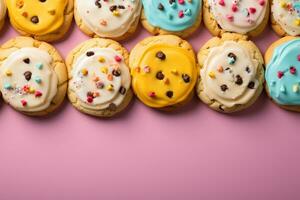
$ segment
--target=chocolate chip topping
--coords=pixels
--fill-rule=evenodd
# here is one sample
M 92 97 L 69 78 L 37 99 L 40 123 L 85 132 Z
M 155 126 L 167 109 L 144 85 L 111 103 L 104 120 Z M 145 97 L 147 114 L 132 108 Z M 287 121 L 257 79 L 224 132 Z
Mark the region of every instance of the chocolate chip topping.
M 225 84 L 224 84 L 220 86 L 221 89 L 224 93 L 227 89 L 228 91 L 228 86 Z
M 117 109 L 117 108 L 116 104 L 113 103 L 109 104 L 109 105 L 108 109 L 112 111 L 116 111 Z
M 112 13 L 114 11 L 118 8 L 117 5 L 111 5 L 113 6 L 109 6 L 111 7 L 109 8 Z
M 172 98 L 173 96 L 173 91 L 167 91 L 166 94 L 167 97 Z
M 125 89 L 122 85 L 119 90 L 119 93 L 123 95 L 126 93 L 126 87 Z
M 246 70 L 246 72 L 249 73 L 252 71 L 250 69 L 247 65 Z
M 241 76 L 240 75 L 236 75 L 236 79 L 235 84 L 240 85 L 242 85 L 243 84 L 243 80 Z
M 164 78 L 164 73 L 163 75 L 162 71 L 158 71 L 160 72 L 157 72 L 156 77 L 158 80 L 163 80 Z
M 38 16 L 34 16 L 32 17 L 31 18 L 31 22 L 35 24 L 39 23 L 39 19 Z
M 90 57 L 94 55 L 95 53 L 92 51 L 88 51 L 86 54 L 86 56 Z
M 28 81 L 30 81 L 32 74 L 30 71 L 26 71 L 24 74 L 25 79 Z
M 190 76 L 186 74 L 182 74 L 182 79 L 183 79 L 185 83 L 189 83 L 190 81 Z
M 25 62 L 23 63 L 30 64 L 30 59 L 29 58 L 26 58 L 22 61 Z
M 234 60 L 235 62 L 237 58 L 235 54 L 233 53 L 229 53 L 228 56 L 229 58 L 233 58 Z
M 121 73 L 120 69 L 114 69 L 112 72 L 113 75 L 117 77 L 118 77 L 122 74 Z
M 102 6 L 100 2 L 100 0 L 96 0 L 95 3 L 95 5 L 99 8 L 103 7 Z
M 159 10 L 163 11 L 164 9 L 164 7 L 162 3 L 159 3 L 158 8 Z
M 161 51 L 159 51 L 156 53 L 156 57 L 161 60 L 165 60 L 166 59 L 166 55 Z
M 171 4 L 175 3 L 175 0 L 169 0 L 169 4 Z
M 255 88 L 255 84 L 252 80 L 250 83 L 249 81 L 248 88 L 250 89 L 254 89 Z
M 47 1 L 45 0 L 38 0 L 43 3 Z

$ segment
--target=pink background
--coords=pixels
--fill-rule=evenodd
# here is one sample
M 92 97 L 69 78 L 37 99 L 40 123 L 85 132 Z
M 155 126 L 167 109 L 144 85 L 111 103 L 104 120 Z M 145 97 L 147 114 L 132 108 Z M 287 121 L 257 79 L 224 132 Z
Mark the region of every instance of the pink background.
M 300 199 L 300 143 L 299 114 L 284 111 L 272 104 L 264 93 L 257 103 L 245 112 L 231 115 L 220 114 L 209 109 L 195 97 L 190 104 L 176 112 L 168 114 L 149 109 L 136 100 L 130 105 L 128 110 L 116 118 L 109 120 L 97 119 L 77 112 L 66 100 L 60 111 L 47 118 L 30 118 L 14 111 L 1 101 L 0 106 L 0 200 L 29 199 L 33 200 L 64 199 L 103 199 L 108 200 L 112 199 L 133 200 L 153 199 L 191 200 L 196 199 L 213 200 L 217 199 L 228 200 L 284 200 Z M 74 46 L 87 39 L 74 25 L 65 41 L 55 44 L 64 57 Z M 263 52 L 278 37 L 269 29 L 260 37 L 254 40 Z M 211 36 L 203 27 L 189 40 L 197 51 Z M 122 43 L 129 49 L 149 34 L 140 27 L 135 38 Z M 0 36 L 0 44 L 17 35 L 7 23 Z

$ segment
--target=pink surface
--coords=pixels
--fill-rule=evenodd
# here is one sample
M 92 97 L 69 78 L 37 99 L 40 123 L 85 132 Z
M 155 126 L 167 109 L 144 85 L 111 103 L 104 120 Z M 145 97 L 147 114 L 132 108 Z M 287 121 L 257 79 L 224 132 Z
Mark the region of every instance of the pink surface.
M 14 111 L 8 106 L 0 102 L 0 200 L 9 200 L 80 199 L 113 199 L 132 200 L 155 199 L 190 200 L 197 199 L 212 200 L 216 199 L 229 200 L 284 200 L 300 199 L 300 134 L 299 123 L 300 115 L 282 110 L 271 103 L 264 93 L 257 103 L 247 111 L 232 115 L 219 114 L 209 109 L 196 98 L 187 106 L 171 114 L 162 113 L 149 109 L 136 100 L 130 105 L 128 110 L 120 116 L 111 120 L 103 120 L 87 116 L 78 112 L 66 101 L 61 110 L 50 117 L 42 119 L 30 118 Z M 64 56 L 79 43 L 87 39 L 74 25 L 66 41 L 54 44 Z M 277 38 L 271 30 L 267 30 L 264 35 L 254 40 L 263 52 Z M 211 36 L 203 28 L 189 40 L 197 51 Z M 141 27 L 135 38 L 123 44 L 129 49 L 148 34 Z M 1 33 L 0 44 L 17 35 L 12 28 L 6 25 L 6 30 Z

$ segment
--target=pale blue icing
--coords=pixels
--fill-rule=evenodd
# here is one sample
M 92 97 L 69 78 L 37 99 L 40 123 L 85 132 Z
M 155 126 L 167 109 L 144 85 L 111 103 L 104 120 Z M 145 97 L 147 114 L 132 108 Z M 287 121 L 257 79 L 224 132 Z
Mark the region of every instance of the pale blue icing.
M 202 0 L 193 0 L 190 2 L 187 0 L 184 1 L 184 4 L 179 4 L 177 0 L 176 0 L 171 5 L 169 0 L 142 0 L 146 17 L 148 22 L 153 26 L 161 28 L 168 31 L 181 31 L 186 29 L 190 27 L 195 23 L 198 16 L 202 5 Z M 183 10 L 184 17 L 180 18 L 178 13 Z M 163 10 L 158 9 L 160 2 L 163 6 Z
M 300 39 L 294 39 L 279 46 L 275 49 L 271 60 L 266 69 L 265 77 L 270 95 L 278 104 L 283 105 L 300 105 L 300 63 L 299 59 L 300 51 Z M 290 71 L 291 66 L 296 69 L 296 73 L 292 74 Z M 278 72 L 283 72 L 283 75 L 280 79 L 278 76 Z M 295 89 L 298 87 L 298 90 Z

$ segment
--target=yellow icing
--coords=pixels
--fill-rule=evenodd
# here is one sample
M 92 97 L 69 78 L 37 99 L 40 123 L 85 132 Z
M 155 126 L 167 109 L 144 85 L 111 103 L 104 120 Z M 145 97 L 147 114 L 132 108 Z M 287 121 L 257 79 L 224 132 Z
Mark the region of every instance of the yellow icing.
M 136 68 L 132 72 L 133 80 L 132 85 L 139 99 L 148 106 L 156 108 L 161 108 L 177 104 L 184 101 L 187 98 L 194 88 L 197 78 L 197 66 L 194 58 L 186 49 L 160 44 L 158 45 L 153 45 L 144 52 L 138 62 Z M 162 51 L 166 56 L 166 60 L 161 60 L 155 56 L 158 51 Z M 158 71 L 162 71 L 164 75 L 164 79 L 160 80 L 155 77 Z M 181 76 L 184 74 L 190 75 L 190 82 L 186 83 Z M 173 94 L 172 98 L 169 98 L 165 93 L 172 90 Z M 151 93 L 155 92 L 155 97 L 151 97 Z
M 24 31 L 31 34 L 40 35 L 51 33 L 59 29 L 63 25 L 64 19 L 64 11 L 67 5 L 68 0 L 46 0 L 44 3 L 39 0 L 6 0 L 7 8 L 8 8 L 11 22 L 16 28 Z M 32 23 L 31 18 L 36 15 L 39 19 L 39 23 Z

